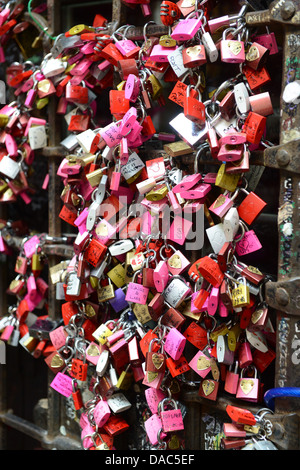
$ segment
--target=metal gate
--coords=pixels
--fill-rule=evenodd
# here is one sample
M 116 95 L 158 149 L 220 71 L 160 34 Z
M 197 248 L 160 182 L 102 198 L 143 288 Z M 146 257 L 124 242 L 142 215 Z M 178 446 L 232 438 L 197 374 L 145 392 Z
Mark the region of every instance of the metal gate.
M 268 201 L 269 211 L 262 215 L 256 229 L 266 249 L 261 260 L 278 281 L 270 280 L 266 285 L 266 300 L 276 314 L 276 340 L 274 346 L 276 361 L 268 376 L 268 388 L 274 389 L 275 410 L 268 416 L 273 426 L 270 438 L 280 450 L 299 449 L 299 425 L 298 398 L 291 396 L 300 385 L 299 361 L 300 328 L 299 321 L 300 303 L 297 291 L 300 284 L 299 270 L 300 224 L 299 205 L 300 195 L 298 155 L 299 127 L 300 112 L 298 102 L 288 103 L 283 100 L 283 93 L 289 83 L 299 79 L 300 42 L 299 38 L 300 10 L 300 1 L 274 0 L 266 10 L 246 12 L 246 23 L 252 27 L 266 25 L 274 30 L 282 47 L 282 64 L 271 63 L 277 69 L 270 72 L 274 81 L 274 99 L 277 105 L 270 133 L 277 145 L 253 153 L 251 164 L 261 179 L 259 190 Z M 52 377 L 41 363 L 29 364 L 26 352 L 7 351 L 7 367 L 0 366 L 1 400 L 1 449 L 15 448 L 16 436 L 23 435 L 23 448 L 70 449 L 82 449 L 78 423 L 74 421 L 68 401 L 58 395 L 48 386 Z M 118 0 L 86 3 L 71 1 L 48 0 L 48 32 L 54 35 L 66 30 L 74 24 L 88 22 L 92 11 L 111 17 L 111 27 L 115 30 L 119 25 L 129 22 L 137 26 L 128 30 L 128 38 L 139 39 L 143 36 L 144 18 L 135 10 L 130 9 Z M 220 430 L 226 416 L 226 407 L 229 402 L 228 397 L 220 396 L 216 402 L 210 404 L 198 395 L 194 388 L 186 384 L 182 391 L 182 400 L 187 407 L 185 422 L 185 447 L 192 450 L 213 448 L 212 439 Z M 61 209 L 61 184 L 57 176 L 58 165 L 67 152 L 60 144 L 62 137 L 61 123 L 56 116 L 56 103 L 54 98 L 48 105 L 49 143 L 39 156 L 48 167 L 49 181 L 47 204 L 48 218 L 42 206 L 47 233 L 55 240 L 65 235 L 61 220 L 58 216 Z M 73 256 L 70 245 L 56 242 L 45 246 L 49 267 L 56 265 L 59 260 Z M 54 287 L 49 282 L 49 316 L 55 320 L 60 318 L 60 305 L 56 298 Z M 182 167 L 194 168 L 195 154 L 176 157 Z M 160 36 L 166 33 L 167 27 L 149 25 L 149 35 Z M 6 271 L 10 261 L 6 260 L 1 273 L 1 293 L 6 291 Z M 215 165 L 209 156 L 201 160 L 201 165 Z M 3 312 L 7 307 L 7 298 L 2 294 L 1 305 Z M 126 437 L 121 436 L 119 447 L 127 449 Z M 51 46 L 44 35 L 44 53 L 48 52 Z M 278 388 L 282 389 L 288 398 L 280 398 Z M 258 408 L 247 404 L 246 408 L 255 412 Z M 192 262 L 197 260 L 199 253 L 192 253 Z M 131 418 L 133 425 L 137 416 L 133 411 Z M 273 244 L 269 247 L 268 240 L 271 235 Z M 6 209 L 2 209 L 2 218 L 6 216 Z M 11 391 L 16 380 L 16 390 Z M 133 400 L 139 401 L 138 393 Z M 16 365 L 9 369 L 9 364 Z

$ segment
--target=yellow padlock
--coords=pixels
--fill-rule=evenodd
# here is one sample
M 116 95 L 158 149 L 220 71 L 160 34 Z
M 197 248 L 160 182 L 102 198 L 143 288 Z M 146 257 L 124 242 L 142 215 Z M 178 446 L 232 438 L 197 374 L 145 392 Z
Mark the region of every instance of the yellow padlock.
M 216 177 L 215 185 L 227 190 L 231 192 L 234 192 L 238 184 L 240 178 L 240 174 L 230 174 L 226 173 L 226 168 L 225 163 L 221 164 Z
M 72 27 L 68 32 L 68 34 L 72 36 L 73 35 L 78 35 L 89 32 L 94 32 L 94 28 L 91 27 L 83 24 L 79 24 Z
M 123 264 L 119 264 L 115 266 L 107 273 L 107 275 L 115 285 L 119 288 L 123 287 L 125 284 L 125 268 L 121 265 Z
M 154 202 L 161 200 L 168 194 L 168 189 L 166 185 L 164 184 L 157 186 L 146 194 L 145 196 L 147 200 Z

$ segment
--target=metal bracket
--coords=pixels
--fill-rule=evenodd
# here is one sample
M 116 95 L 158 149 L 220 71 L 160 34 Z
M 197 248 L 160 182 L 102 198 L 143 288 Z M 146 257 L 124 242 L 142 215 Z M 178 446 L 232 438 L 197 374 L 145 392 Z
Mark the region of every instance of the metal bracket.
M 293 278 L 286 281 L 272 282 L 271 281 L 265 284 L 265 290 L 266 300 L 269 306 L 275 309 L 294 316 L 300 316 L 300 278 Z
M 295 140 L 281 145 L 275 146 L 265 149 L 264 154 L 264 164 L 265 166 L 277 169 L 283 169 L 289 171 L 293 173 L 300 173 L 300 139 Z
M 245 18 L 247 25 L 252 26 L 256 26 L 264 24 L 268 24 L 273 21 L 274 22 L 291 25 L 300 25 L 300 0 L 289 1 L 291 0 L 276 0 L 270 4 L 269 10 L 258 11 L 246 13 Z

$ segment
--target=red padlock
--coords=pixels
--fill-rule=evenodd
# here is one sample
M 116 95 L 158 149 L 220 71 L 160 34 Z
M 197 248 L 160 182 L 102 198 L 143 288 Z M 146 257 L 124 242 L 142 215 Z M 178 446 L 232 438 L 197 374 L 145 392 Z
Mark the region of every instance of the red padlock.
M 186 117 L 193 122 L 194 122 L 200 126 L 202 126 L 206 123 L 205 106 L 200 100 L 190 96 L 190 92 L 191 86 L 188 86 L 187 89 L 186 95 L 184 101 L 184 113 L 185 117 Z M 198 94 L 198 98 L 202 97 L 201 96 L 199 91 Z

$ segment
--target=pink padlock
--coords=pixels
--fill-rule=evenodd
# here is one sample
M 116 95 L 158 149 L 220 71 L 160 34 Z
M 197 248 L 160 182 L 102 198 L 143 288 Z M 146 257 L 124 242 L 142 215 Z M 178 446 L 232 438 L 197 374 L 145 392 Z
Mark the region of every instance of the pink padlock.
M 1 335 L 0 339 L 4 342 L 10 341 L 9 340 L 14 330 L 14 325 L 10 324 L 5 327 Z
M 187 18 L 183 20 L 180 20 L 173 30 L 171 34 L 172 39 L 174 39 L 177 41 L 187 41 L 193 38 L 202 25 L 202 21 L 200 16 L 199 18 Z
M 119 131 L 122 136 L 127 136 L 132 129 L 134 125 L 137 120 L 137 109 L 134 107 L 130 107 L 130 108 L 125 114 L 123 117 L 119 127 Z
M 113 122 L 101 129 L 99 133 L 104 140 L 106 144 L 110 148 L 114 147 L 120 143 L 122 136 L 120 133 L 118 124 Z
M 111 411 L 107 401 L 104 400 L 100 400 L 95 407 L 93 413 L 94 420 L 96 425 L 99 429 L 100 428 L 106 423 L 111 415 Z
M 72 383 L 73 379 L 69 376 L 60 372 L 58 372 L 53 380 L 50 384 L 51 388 L 52 388 L 62 395 L 66 397 L 72 396 L 71 395 L 73 390 Z
M 160 415 L 162 424 L 162 428 L 163 432 L 170 432 L 183 430 L 184 426 L 182 414 L 181 410 L 178 407 L 177 403 L 174 399 L 166 398 L 160 403 L 159 409 L 161 410 Z M 172 407 L 171 409 L 165 410 L 165 406 L 168 407 Z
M 273 108 L 270 96 L 271 95 L 267 92 L 263 92 L 265 93 L 261 93 L 250 96 L 249 99 L 251 110 L 252 111 L 263 116 L 267 116 L 273 114 Z
M 239 257 L 240 256 L 246 255 L 248 254 L 256 251 L 262 248 L 262 246 L 258 238 L 253 230 L 250 230 L 245 232 L 241 240 L 236 243 L 236 251 Z
M 178 328 L 173 327 L 169 332 L 166 337 L 164 347 L 164 351 L 175 360 L 179 359 L 181 356 L 185 347 L 186 342 L 186 338 L 176 329 Z
M 145 429 L 150 442 L 153 446 L 158 444 L 158 436 L 159 432 L 162 428 L 162 422 L 160 417 L 158 414 L 154 414 L 144 422 Z M 160 438 L 162 439 L 167 436 L 164 432 L 163 434 L 160 434 Z
M 30 299 L 33 300 L 35 297 L 37 293 L 37 287 L 35 277 L 32 275 L 30 275 L 27 280 L 27 291 Z
M 171 274 L 175 275 L 179 275 L 180 274 L 190 267 L 190 261 L 178 250 L 176 250 L 173 255 L 171 255 L 170 259 L 169 257 L 167 262 L 168 268 Z
M 124 40 L 116 41 L 115 44 L 116 48 L 120 51 L 123 56 L 127 58 L 135 58 L 140 49 L 133 41 L 126 39 L 122 39 Z
M 146 372 L 142 384 L 148 387 L 154 388 L 155 389 L 159 389 L 165 376 L 165 374 L 166 373 L 162 372 L 155 373 L 155 376 L 152 375 L 154 374 L 150 372 Z
M 133 277 L 133 281 L 128 284 L 127 290 L 125 298 L 126 301 L 140 304 L 145 305 L 146 303 L 149 291 L 149 288 L 147 288 L 138 283 L 134 282 L 135 276 L 138 272 L 138 270 Z
M 224 386 L 224 390 L 228 393 L 235 395 L 236 395 L 239 378 L 238 369 L 238 363 L 236 360 L 236 362 L 233 369 L 233 364 L 230 365 L 229 368 L 226 373 Z
M 189 366 L 199 375 L 203 378 L 205 378 L 211 370 L 211 361 L 209 357 L 200 350 L 196 354 L 189 363 Z
M 238 357 L 239 367 L 242 369 L 247 367 L 253 363 L 253 358 L 250 345 L 248 341 L 244 341 L 240 346 L 238 352 Z
M 179 193 L 184 190 L 188 190 L 192 188 L 201 180 L 202 180 L 202 175 L 199 173 L 195 173 L 197 174 L 193 174 L 185 176 L 180 183 L 179 183 L 172 188 L 173 193 Z
M 24 105 L 28 108 L 32 108 L 33 106 L 33 104 L 37 95 L 37 91 L 34 89 L 30 89 L 32 90 L 29 90 L 26 96 L 26 98 L 24 102 Z
M 226 35 L 227 35 L 229 31 L 235 31 L 234 28 L 227 28 L 223 33 L 221 43 L 220 42 L 221 61 L 227 63 L 243 63 L 245 60 L 245 53 L 244 42 L 238 40 L 230 39 L 226 39 Z
M 226 162 L 237 161 L 241 159 L 244 150 L 244 146 L 243 144 L 237 145 L 231 145 L 225 144 L 220 147 L 217 157 L 218 160 L 223 162 L 224 161 Z
M 159 261 L 159 262 L 154 270 L 153 275 L 153 279 L 155 287 L 157 291 L 157 292 L 162 293 L 164 290 L 168 282 L 169 278 L 169 272 L 167 262 L 163 260 Z
M 53 346 L 56 350 L 58 350 L 64 346 L 66 342 L 67 334 L 66 330 L 64 326 L 61 326 L 53 330 L 49 333 L 50 340 Z
M 202 183 L 186 191 L 185 190 L 180 192 L 181 197 L 185 199 L 196 199 L 201 201 L 199 202 L 203 202 L 205 198 L 210 191 L 211 189 L 211 184 Z
M 6 134 L 5 139 L 5 144 L 7 151 L 9 154 L 9 155 L 14 157 L 18 155 L 18 147 L 16 141 L 12 135 L 10 134 Z
M 236 191 L 232 197 L 230 197 L 230 193 L 226 192 L 223 193 L 219 195 L 217 199 L 210 205 L 209 210 L 218 216 L 222 218 L 228 211 L 233 205 L 235 199 L 238 193 L 238 191 Z
M 161 401 L 166 397 L 165 393 L 162 390 L 149 387 L 145 391 L 145 397 L 149 408 L 152 414 L 158 413 L 158 406 Z
M 251 366 L 254 370 L 254 377 L 245 377 L 244 374 L 247 369 L 242 369 L 238 383 L 236 398 L 256 403 L 258 401 L 259 391 L 259 380 L 257 376 L 257 369 Z
M 159 44 L 157 44 L 153 46 L 150 56 L 150 59 L 154 61 L 154 62 L 165 63 L 163 62 L 168 62 L 168 57 L 171 52 L 176 50 L 178 46 L 168 47 L 164 47 Z
M 126 81 L 125 90 L 125 98 L 132 102 L 136 102 L 137 99 L 139 95 L 141 82 L 139 78 L 133 74 L 129 74 L 129 75 Z
M 212 287 L 210 294 L 207 300 L 208 303 L 207 308 L 208 314 L 213 316 L 216 312 L 218 307 L 219 295 L 219 288 L 215 287 Z

